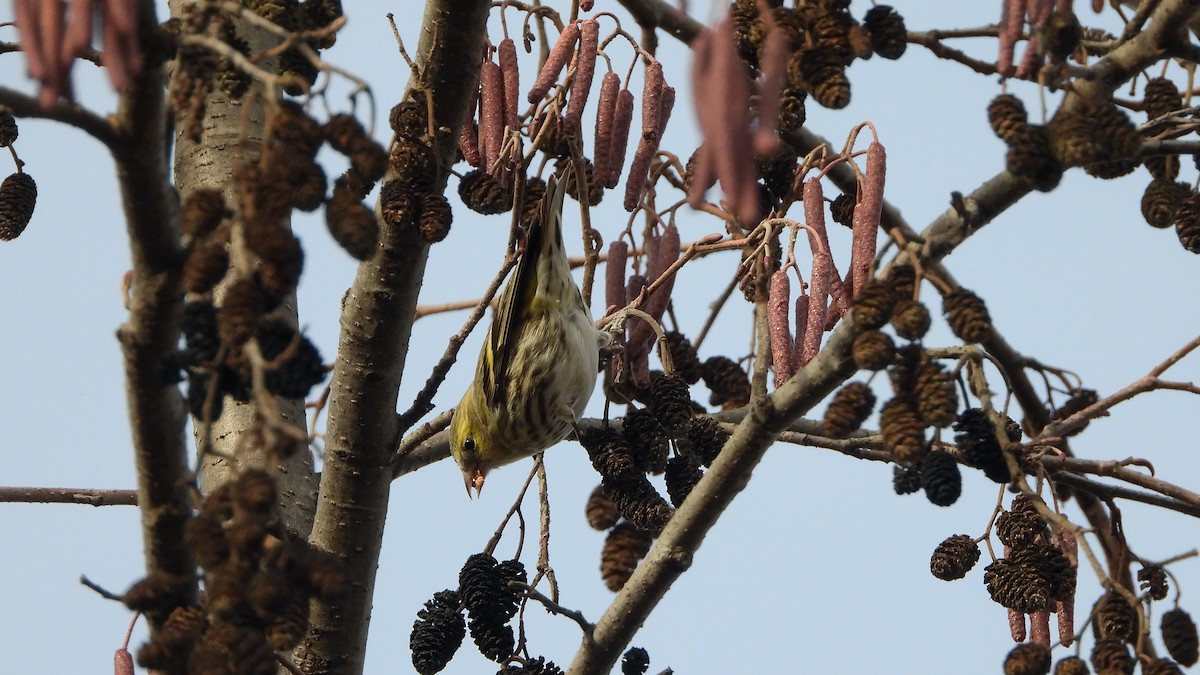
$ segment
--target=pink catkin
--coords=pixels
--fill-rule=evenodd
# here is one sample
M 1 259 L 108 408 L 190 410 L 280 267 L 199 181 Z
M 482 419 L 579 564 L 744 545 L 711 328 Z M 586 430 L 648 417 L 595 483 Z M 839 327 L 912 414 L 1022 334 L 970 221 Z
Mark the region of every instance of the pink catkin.
M 641 115 L 642 113 L 642 136 L 657 133 L 660 118 L 662 93 L 665 85 L 662 63 L 655 59 L 646 68 L 644 82 Z
M 644 137 L 640 139 L 631 164 L 627 179 L 623 205 L 626 212 L 633 212 L 638 206 L 647 183 L 647 175 L 651 161 L 656 151 L 656 146 L 653 141 Z
M 546 95 L 557 80 L 563 69 L 575 50 L 575 45 L 580 35 L 580 27 L 576 22 L 566 25 L 544 63 L 528 95 L 528 102 L 536 104 Z
M 854 210 L 852 226 L 852 251 L 850 267 L 851 283 L 854 295 L 859 293 L 869 277 L 876 252 L 877 238 L 881 215 L 886 174 L 886 152 L 883 146 L 877 142 L 871 142 L 867 152 L 867 164 L 865 181 L 859 192 L 859 200 Z
M 125 648 L 120 648 L 115 651 L 114 656 L 114 675 L 134 675 L 135 671 L 133 655 Z
M 14 11 L 21 47 L 25 57 L 28 75 L 32 78 L 40 80 L 44 75 L 48 66 L 43 57 L 42 51 L 41 30 L 39 24 L 40 16 L 39 12 L 40 0 L 14 0 Z
M 628 258 L 628 244 L 623 240 L 617 240 L 610 243 L 606 265 L 605 278 L 605 300 L 607 308 L 622 307 L 627 303 L 626 292 L 625 269 Z
M 619 181 L 627 152 L 627 147 L 632 121 L 634 106 L 634 97 L 628 89 L 622 89 L 618 94 L 614 119 L 611 152 L 608 175 L 603 184 L 607 189 L 615 188 Z
M 652 239 L 652 247 L 648 270 L 650 281 L 654 282 L 662 275 L 678 260 L 680 253 L 681 238 L 677 227 L 672 223 L 663 228 L 662 234 Z M 644 310 L 657 320 L 661 320 L 670 301 L 674 283 L 674 275 L 665 280 L 648 299 Z
M 574 80 L 562 123 L 564 132 L 570 135 L 576 134 L 579 130 L 582 117 L 592 86 L 599 41 L 598 32 L 598 22 L 594 20 L 581 21 L 580 36 L 580 48 L 577 55 Z
M 1026 637 L 1026 614 L 1013 609 L 1007 609 L 1007 618 L 1010 631 L 1010 635 L 1014 642 L 1024 642 Z
M 674 102 L 675 89 L 666 87 L 664 83 L 662 63 L 653 60 L 646 68 L 641 112 L 642 120 L 641 136 L 628 175 L 623 205 L 626 211 L 632 212 L 637 208 L 646 187 L 647 180 L 646 176 L 653 158 L 658 149 L 658 143 Z M 667 89 L 671 91 L 667 97 Z
M 712 29 L 702 32 L 693 43 L 693 88 L 698 119 L 707 148 L 705 161 L 710 161 L 732 211 L 744 224 L 756 221 L 759 204 L 749 132 L 749 80 L 744 64 L 738 58 L 731 21 L 726 17 Z M 694 204 L 701 199 L 694 184 L 689 199 Z
M 1055 608 L 1058 637 L 1063 646 L 1070 646 L 1074 640 L 1074 615 L 1075 609 L 1074 594 L 1066 600 L 1056 601 Z M 1074 566 L 1078 567 L 1078 543 L 1075 536 L 1071 531 L 1064 529 L 1057 529 L 1054 534 L 1055 543 Z
M 519 128 L 519 94 L 520 90 L 519 75 L 519 69 L 515 44 L 511 38 L 504 38 L 498 46 L 497 52 L 504 93 L 504 107 L 505 127 L 513 129 Z
M 103 0 L 103 10 L 105 14 L 105 22 L 120 32 L 133 35 L 137 31 L 138 0 Z
M 593 174 L 596 180 L 602 184 L 606 181 L 610 168 L 612 158 L 615 115 L 617 99 L 621 78 L 609 70 L 602 78 L 596 116 L 593 167 Z
M 790 300 L 790 280 L 786 271 L 780 270 L 773 273 L 770 281 L 767 310 L 769 332 L 776 387 L 782 386 L 793 374 L 792 351 L 793 338 L 791 334 L 789 318 Z
M 39 95 L 39 100 L 43 108 L 53 107 L 62 96 L 69 95 L 68 87 L 69 61 L 63 60 L 59 50 L 63 37 L 64 6 L 60 0 L 43 0 L 40 4 L 40 16 L 38 25 L 40 30 L 40 40 L 42 47 L 42 58 L 45 65 L 45 71 Z
M 140 73 L 142 68 L 142 56 L 137 27 L 138 0 L 104 0 L 101 9 L 103 32 L 103 64 L 108 72 L 110 80 L 116 90 L 123 91 L 133 77 Z
M 653 236 L 647 244 L 648 252 L 648 260 L 646 278 L 647 284 L 652 284 L 678 260 L 681 240 L 677 227 L 672 224 L 666 226 L 661 234 Z M 667 279 L 645 299 L 641 309 L 657 321 L 661 320 L 670 301 L 675 277 Z M 648 352 L 654 336 L 651 327 L 643 321 L 635 321 L 630 324 L 629 343 L 636 355 L 644 347 Z
M 458 142 L 459 149 L 467 163 L 474 168 L 479 168 L 481 164 L 479 141 L 479 129 L 475 118 L 477 114 L 479 93 L 476 89 L 469 107 L 470 115 L 461 127 Z
M 1055 0 L 1027 0 L 1027 14 L 1031 26 L 1038 27 L 1042 25 L 1052 12 Z
M 479 130 L 482 155 L 482 169 L 489 172 L 499 158 L 503 140 L 505 122 L 503 86 L 501 68 L 489 58 L 481 66 L 481 99 L 482 109 L 480 117 Z
M 810 280 L 812 301 L 814 308 L 819 297 L 820 312 L 810 309 L 809 331 L 816 331 L 817 335 L 807 335 L 806 339 L 819 345 L 821 333 L 830 328 L 849 306 L 848 292 L 836 268 L 830 251 L 825 219 L 823 192 L 819 179 L 814 178 L 806 181 L 803 187 L 803 203 L 806 223 L 809 229 L 810 248 L 812 249 L 814 278 Z M 824 294 L 832 295 L 832 303 L 826 304 Z M 822 277 L 816 278 L 819 266 Z M 816 318 L 818 314 L 820 318 L 819 324 Z M 814 350 L 809 356 L 816 355 Z M 818 287 L 822 295 L 818 296 Z
M 1030 620 L 1029 639 L 1030 643 L 1041 644 L 1049 649 L 1051 643 L 1049 623 L 1049 615 L 1050 613 L 1048 609 L 1042 609 L 1029 615 Z
M 627 335 L 625 347 L 625 356 L 628 360 L 630 370 L 634 384 L 639 388 L 643 388 L 649 385 L 649 345 L 645 339 L 634 339 L 641 331 L 638 326 L 648 328 L 643 320 L 632 316 L 627 322 Z M 639 297 L 649 283 L 646 277 L 636 274 L 630 276 L 627 283 L 627 302 L 632 302 Z
M 762 75 L 759 91 L 759 114 L 758 125 L 753 138 L 754 150 L 758 155 L 771 156 L 779 152 L 782 146 L 776 129 L 780 107 L 780 97 L 786 76 L 786 67 L 791 49 L 790 40 L 784 30 L 776 26 L 769 30 L 764 41 L 763 53 L 760 63 Z
M 662 91 L 661 104 L 656 133 L 658 139 L 661 141 L 668 122 L 672 113 L 676 98 L 676 91 L 674 87 L 668 86 L 664 86 Z
M 806 333 L 810 300 L 808 295 L 803 292 L 803 283 L 801 280 L 801 294 L 797 299 L 795 305 L 795 325 L 796 333 L 792 350 L 792 372 L 799 370 L 802 366 L 802 359 L 803 345 Z
M 70 0 L 66 29 L 63 38 L 60 51 L 61 58 L 64 62 L 68 62 L 83 54 L 91 45 L 93 22 L 93 0 Z
M 1037 74 L 1040 69 L 1042 57 L 1038 39 L 1036 34 L 1033 34 L 1027 42 L 1022 57 L 1022 59 L 1015 72 L 1013 77 L 1025 79 L 1033 79 Z
M 1001 75 L 1010 76 L 1013 72 L 1013 60 L 1015 45 L 1023 27 L 1026 10 L 1026 0 L 1005 0 L 1003 6 L 999 38 L 999 52 L 997 62 L 997 68 Z

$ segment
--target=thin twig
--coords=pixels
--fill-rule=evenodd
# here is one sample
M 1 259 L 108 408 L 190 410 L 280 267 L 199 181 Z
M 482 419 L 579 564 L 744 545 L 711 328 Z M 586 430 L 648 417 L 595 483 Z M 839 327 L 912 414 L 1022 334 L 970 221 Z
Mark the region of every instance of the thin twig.
M 509 586 L 520 590 L 528 597 L 542 604 L 550 613 L 565 616 L 576 622 L 586 634 L 590 633 L 593 627 L 586 619 L 580 611 L 567 608 L 538 591 L 530 585 L 515 581 L 508 581 Z
M 137 506 L 137 491 L 132 489 L 66 488 L 36 487 L 18 487 L 0 486 L 0 503 L 59 503 L 82 504 L 94 506 L 122 505 Z

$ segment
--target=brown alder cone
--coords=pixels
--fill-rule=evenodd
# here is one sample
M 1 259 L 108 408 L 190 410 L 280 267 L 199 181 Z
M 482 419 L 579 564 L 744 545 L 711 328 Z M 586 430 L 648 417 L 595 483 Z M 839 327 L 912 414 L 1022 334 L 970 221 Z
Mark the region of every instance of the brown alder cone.
M 858 334 L 855 338 L 852 347 L 852 357 L 857 367 L 864 370 L 878 371 L 892 364 L 895 353 L 895 346 L 890 336 L 878 330 L 868 330 Z
M 585 507 L 586 518 L 589 526 L 597 530 L 606 530 L 613 527 L 617 523 L 619 516 L 615 503 L 609 498 L 602 485 L 597 485 L 590 494 Z
M 20 172 L 8 176 L 0 185 L 0 240 L 9 241 L 19 236 L 29 224 L 36 206 L 37 189 L 35 181 L 28 173 Z
M 915 406 L 909 398 L 897 397 L 888 401 L 881 409 L 881 429 L 885 449 L 894 455 L 898 461 L 908 464 L 916 463 L 927 451 L 924 435 L 924 428 Z
M 860 427 L 872 412 L 876 398 L 869 386 L 860 382 L 851 382 L 842 387 L 836 394 L 826 410 L 822 424 L 822 433 L 831 438 L 843 438 L 850 432 Z
M 628 580 L 642 558 L 648 553 L 653 541 L 650 534 L 625 521 L 617 524 L 607 535 L 601 554 L 600 572 L 606 586 L 612 592 L 619 592 Z
M 184 290 L 189 293 L 202 294 L 210 292 L 225 275 L 229 267 L 229 255 L 224 241 L 215 239 L 203 239 L 192 244 L 186 260 L 183 272 Z

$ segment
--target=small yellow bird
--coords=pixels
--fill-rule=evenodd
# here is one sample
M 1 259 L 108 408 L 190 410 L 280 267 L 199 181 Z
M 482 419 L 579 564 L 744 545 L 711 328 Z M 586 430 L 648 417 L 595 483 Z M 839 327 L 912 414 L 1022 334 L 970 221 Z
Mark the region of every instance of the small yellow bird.
M 492 468 L 531 456 L 567 438 L 590 398 L 597 378 L 599 349 L 609 336 L 595 328 L 590 313 L 572 276 L 562 239 L 562 211 L 566 178 L 550 177 L 539 213 L 526 234 L 525 246 L 515 270 L 501 296 L 479 356 L 475 376 L 456 409 L 451 424 L 450 452 L 462 471 L 468 495 L 480 493 L 487 474 Z

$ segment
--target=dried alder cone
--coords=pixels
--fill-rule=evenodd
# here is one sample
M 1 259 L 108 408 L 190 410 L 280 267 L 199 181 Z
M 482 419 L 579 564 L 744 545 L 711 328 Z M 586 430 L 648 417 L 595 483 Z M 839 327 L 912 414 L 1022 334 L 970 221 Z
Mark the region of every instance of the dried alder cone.
M 976 542 L 969 535 L 951 535 L 936 547 L 931 557 L 930 568 L 934 577 L 946 581 L 956 580 L 962 578 L 973 568 L 980 558 L 980 551 Z
M 11 241 L 22 234 L 31 220 L 36 205 L 37 189 L 34 179 L 27 173 L 20 172 L 9 175 L 0 185 L 0 240 Z

